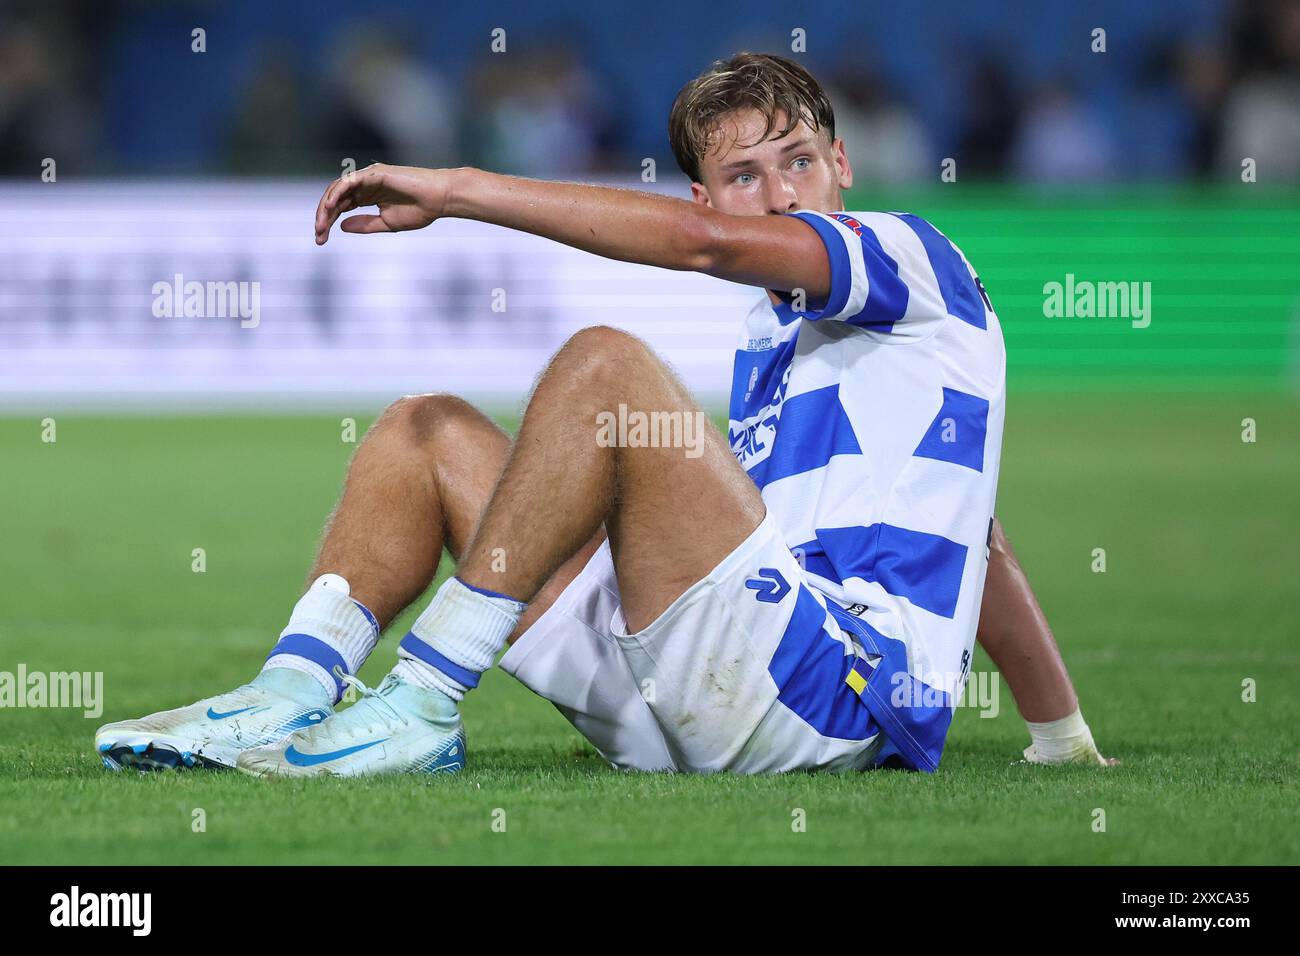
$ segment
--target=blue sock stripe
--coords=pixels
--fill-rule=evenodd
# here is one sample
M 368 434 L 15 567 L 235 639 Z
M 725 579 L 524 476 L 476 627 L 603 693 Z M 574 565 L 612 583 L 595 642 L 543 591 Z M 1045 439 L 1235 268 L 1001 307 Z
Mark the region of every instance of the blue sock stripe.
M 411 631 L 402 640 L 399 646 L 415 657 L 469 689 L 477 687 L 481 676 L 478 672 L 473 671 L 456 664 L 437 651 Z
M 336 665 L 345 673 L 350 673 L 346 662 L 340 653 L 334 648 L 320 639 L 307 634 L 290 634 L 282 637 L 268 656 L 267 660 L 280 655 L 288 655 L 297 656 L 321 666 L 335 683 L 336 689 L 336 702 L 342 698 L 346 686 L 333 671 Z
M 381 630 L 377 620 L 373 614 L 365 605 L 358 601 L 351 599 L 357 608 L 362 612 L 371 626 L 375 637 L 379 637 Z
M 504 594 L 475 586 L 469 584 L 457 576 L 456 580 L 465 587 L 474 592 L 488 597 L 502 599 L 511 601 L 517 604 L 526 605 L 527 603 Z

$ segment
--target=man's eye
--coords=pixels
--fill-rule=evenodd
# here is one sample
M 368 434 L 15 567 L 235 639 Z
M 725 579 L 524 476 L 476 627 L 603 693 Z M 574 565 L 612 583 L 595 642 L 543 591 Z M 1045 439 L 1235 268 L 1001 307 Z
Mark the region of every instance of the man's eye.
M 811 164 L 811 160 L 806 157 L 800 157 L 795 160 L 792 165 L 799 169 L 805 169 L 809 168 Z
M 742 186 L 750 184 L 753 180 L 752 174 L 740 174 L 735 178 L 735 183 Z

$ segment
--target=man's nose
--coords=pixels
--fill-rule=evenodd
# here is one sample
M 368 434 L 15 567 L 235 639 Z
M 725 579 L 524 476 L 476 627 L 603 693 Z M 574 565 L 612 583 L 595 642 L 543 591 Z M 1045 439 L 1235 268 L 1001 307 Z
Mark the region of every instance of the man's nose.
M 792 183 L 782 175 L 768 179 L 769 186 L 766 200 L 770 214 L 783 214 L 795 211 L 800 208 L 797 195 Z

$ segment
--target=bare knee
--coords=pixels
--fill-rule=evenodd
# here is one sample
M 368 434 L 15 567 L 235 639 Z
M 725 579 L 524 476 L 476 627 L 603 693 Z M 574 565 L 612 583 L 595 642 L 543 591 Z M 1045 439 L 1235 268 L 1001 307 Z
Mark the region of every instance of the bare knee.
M 471 404 L 455 395 L 443 393 L 428 393 L 405 396 L 390 405 L 373 427 L 377 431 L 381 428 L 404 443 L 426 447 L 444 443 L 469 444 L 481 439 L 488 433 L 498 433 L 499 429 L 489 418 Z
M 579 331 L 570 337 L 552 362 L 551 371 L 570 381 L 578 382 L 588 387 L 606 385 L 620 391 L 650 369 L 663 367 L 652 350 L 640 339 L 626 332 L 606 326 L 593 326 Z
M 598 325 L 582 329 L 572 335 L 561 349 L 561 353 L 595 360 L 633 362 L 654 356 L 648 346 L 639 338 L 627 332 L 607 326 Z

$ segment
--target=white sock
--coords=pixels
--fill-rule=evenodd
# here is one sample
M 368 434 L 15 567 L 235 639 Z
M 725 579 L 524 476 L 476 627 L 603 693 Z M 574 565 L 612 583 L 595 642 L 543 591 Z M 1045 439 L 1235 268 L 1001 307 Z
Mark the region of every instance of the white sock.
M 481 673 L 491 667 L 527 605 L 509 597 L 469 586 L 454 577 L 445 581 L 398 648 L 399 662 L 393 672 L 417 686 L 439 690 L 456 700 L 461 700 L 466 692 L 476 686 Z
M 341 699 L 344 688 L 333 672 L 335 666 L 341 666 L 346 674 L 355 674 L 374 648 L 379 638 L 379 626 L 370 611 L 349 596 L 351 590 L 346 580 L 334 573 L 320 576 L 297 603 L 279 641 L 264 665 L 264 670 L 280 667 L 293 669 L 311 675 L 324 687 L 335 702 Z
M 1047 722 L 1034 722 L 1026 721 L 1032 740 L 1031 750 L 1035 752 L 1040 762 L 1053 763 L 1066 762 L 1093 755 L 1100 761 L 1090 729 L 1082 717 L 1081 710 L 1077 708 L 1074 712 L 1061 719 Z

